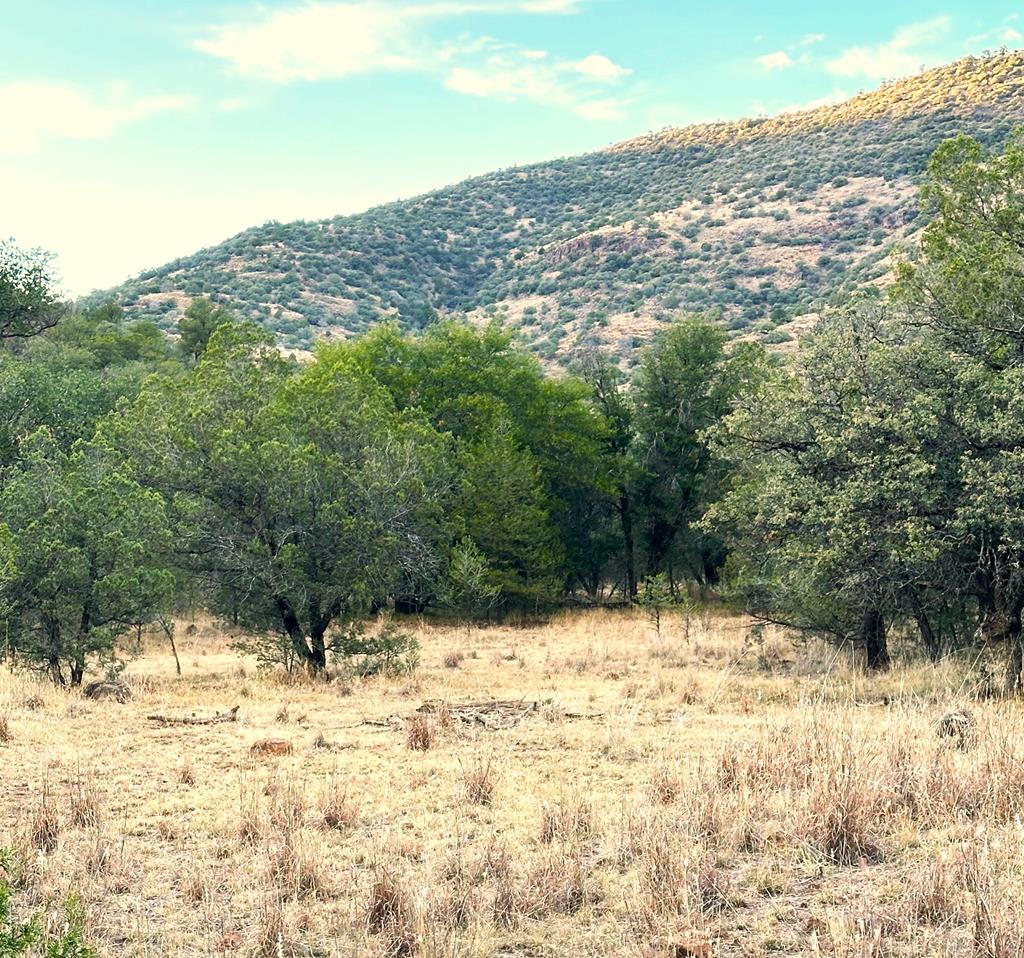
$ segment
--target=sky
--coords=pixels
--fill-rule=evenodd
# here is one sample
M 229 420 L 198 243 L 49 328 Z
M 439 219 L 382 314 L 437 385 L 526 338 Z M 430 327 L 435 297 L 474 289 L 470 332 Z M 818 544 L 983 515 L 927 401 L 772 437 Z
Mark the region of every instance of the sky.
M 838 101 L 878 84 L 969 53 L 1024 46 L 1024 0 L 860 0 L 850 3 L 743 0 L 244 0 L 0 0 L 0 235 L 53 252 L 64 290 L 73 296 L 108 286 L 268 220 L 316 219 L 354 212 L 502 168 L 586 152 L 662 127 L 775 113 Z

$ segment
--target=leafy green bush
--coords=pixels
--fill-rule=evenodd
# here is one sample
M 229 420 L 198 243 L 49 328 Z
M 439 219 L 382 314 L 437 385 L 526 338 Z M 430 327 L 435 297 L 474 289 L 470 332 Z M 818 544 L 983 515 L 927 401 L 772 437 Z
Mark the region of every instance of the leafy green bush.
M 25 922 L 15 918 L 12 903 L 14 890 L 11 879 L 14 868 L 14 855 L 8 850 L 0 848 L 0 958 L 20 958 L 31 955 L 46 958 L 96 958 L 96 952 L 84 943 L 84 912 L 80 902 L 75 896 L 70 896 L 64 903 L 64 929 L 55 936 L 44 931 L 44 914 L 40 912 L 33 913 Z
M 334 653 L 353 674 L 362 677 L 377 675 L 395 677 L 412 673 L 419 664 L 419 643 L 415 637 L 400 630 L 394 622 L 387 621 L 378 633 L 367 635 L 362 624 L 358 623 L 341 633 L 334 641 L 332 646 Z

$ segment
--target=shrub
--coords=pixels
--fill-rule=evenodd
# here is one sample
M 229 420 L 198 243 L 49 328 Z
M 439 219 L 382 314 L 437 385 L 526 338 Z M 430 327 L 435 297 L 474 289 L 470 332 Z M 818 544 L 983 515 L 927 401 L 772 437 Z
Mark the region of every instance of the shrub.
M 419 644 L 415 637 L 399 630 L 394 622 L 387 622 L 377 634 L 367 636 L 361 624 L 356 624 L 336 639 L 333 648 L 336 656 L 342 659 L 354 674 L 361 677 L 380 675 L 395 677 L 409 674 L 415 670 L 419 661 Z
M 96 958 L 96 952 L 84 944 L 84 912 L 78 899 L 73 895 L 68 897 L 64 904 L 64 928 L 55 936 L 44 932 L 44 914 L 36 912 L 23 923 L 14 918 L 12 905 L 13 889 L 9 879 L 13 870 L 13 854 L 8 850 L 0 848 L 0 958 L 21 958 L 32 953 L 40 953 L 53 958 Z

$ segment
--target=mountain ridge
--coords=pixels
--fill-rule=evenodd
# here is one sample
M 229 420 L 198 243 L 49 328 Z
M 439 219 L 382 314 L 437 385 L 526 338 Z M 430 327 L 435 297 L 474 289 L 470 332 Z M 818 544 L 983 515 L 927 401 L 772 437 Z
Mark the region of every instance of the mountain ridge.
M 781 343 L 833 297 L 865 284 L 885 282 L 891 245 L 911 239 L 918 227 L 917 183 L 935 146 L 961 131 L 997 146 L 1024 117 L 1024 51 L 961 59 L 815 110 L 678 128 L 647 134 L 596 152 L 493 173 L 351 216 L 259 226 L 137 277 L 110 292 L 134 316 L 149 316 L 170 330 L 194 296 L 209 295 L 276 333 L 284 346 L 307 350 L 315 340 L 347 337 L 388 316 L 411 328 L 427 324 L 440 312 L 500 320 L 546 359 L 564 363 L 580 346 L 609 348 L 627 361 L 670 315 L 684 311 L 715 314 L 736 333 Z

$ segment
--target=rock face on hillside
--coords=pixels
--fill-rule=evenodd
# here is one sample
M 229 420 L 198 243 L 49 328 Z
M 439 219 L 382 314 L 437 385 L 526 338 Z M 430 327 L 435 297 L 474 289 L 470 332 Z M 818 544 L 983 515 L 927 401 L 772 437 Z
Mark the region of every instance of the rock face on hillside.
M 733 331 L 783 343 L 804 317 L 858 285 L 885 282 L 891 245 L 912 237 L 918 227 L 917 184 L 932 151 L 945 139 L 964 131 L 994 146 L 1024 119 L 1024 52 L 963 60 L 814 111 L 737 122 L 695 126 L 644 136 L 602 152 L 484 176 L 414 199 L 372 209 L 364 214 L 315 222 L 269 223 L 130 281 L 113 293 L 134 315 L 148 315 L 170 329 L 195 295 L 210 294 L 277 333 L 285 346 L 307 348 L 315 338 L 346 337 L 389 315 L 410 327 L 422 326 L 439 312 L 501 318 L 547 359 L 565 360 L 577 347 L 600 343 L 627 358 L 667 318 L 682 311 L 716 312 Z

